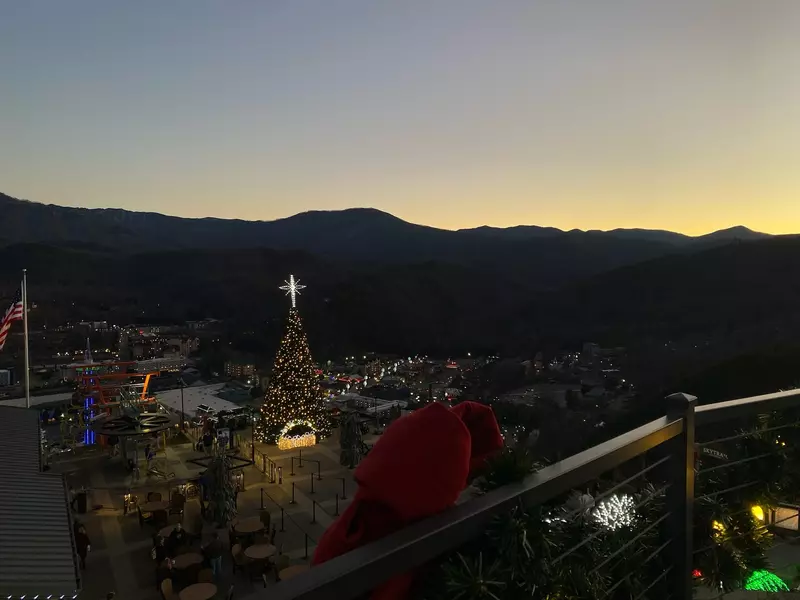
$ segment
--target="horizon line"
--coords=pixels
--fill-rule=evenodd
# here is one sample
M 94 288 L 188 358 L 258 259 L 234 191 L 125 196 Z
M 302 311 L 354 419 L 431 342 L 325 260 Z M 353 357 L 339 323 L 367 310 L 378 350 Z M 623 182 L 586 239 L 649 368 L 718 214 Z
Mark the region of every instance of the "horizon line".
M 508 225 L 497 225 L 485 223 L 463 227 L 448 227 L 433 225 L 412 221 L 380 208 L 365 206 L 350 206 L 342 208 L 322 209 L 309 209 L 270 219 L 255 219 L 239 217 L 224 217 L 211 215 L 199 216 L 192 216 L 156 211 L 138 210 L 116 206 L 103 206 L 91 207 L 52 203 L 15 197 L 0 191 L 0 195 L 21 202 L 62 208 L 93 211 L 98 210 L 117 210 L 134 213 L 159 215 L 164 217 L 193 220 L 211 219 L 225 221 L 240 221 L 254 223 L 269 223 L 288 219 L 310 213 L 332 213 L 356 210 L 370 210 L 382 213 L 409 224 L 444 231 L 456 232 L 473 230 L 483 228 L 503 230 L 528 227 L 557 230 L 563 233 L 577 232 L 586 233 L 611 233 L 615 231 L 639 231 L 662 232 L 680 235 L 690 238 L 697 238 L 719 232 L 737 228 L 743 228 L 755 233 L 771 236 L 798 235 L 798 232 L 769 232 L 754 229 L 740 223 L 721 227 L 700 233 L 690 233 L 657 227 L 653 228 L 644 226 L 614 227 L 610 229 L 574 227 L 567 229 L 556 226 L 525 223 L 520 223 Z

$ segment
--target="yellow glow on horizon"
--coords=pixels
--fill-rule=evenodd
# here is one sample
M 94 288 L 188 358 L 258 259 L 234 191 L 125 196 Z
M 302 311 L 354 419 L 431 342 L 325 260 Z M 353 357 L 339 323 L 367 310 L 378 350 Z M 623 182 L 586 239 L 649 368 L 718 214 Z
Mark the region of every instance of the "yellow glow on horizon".
M 741 187 L 694 184 L 664 185 L 654 192 L 639 182 L 595 181 L 589 177 L 582 186 L 553 181 L 532 183 L 517 175 L 504 183 L 490 177 L 486 180 L 461 181 L 456 177 L 451 181 L 396 181 L 390 176 L 385 180 L 325 181 L 295 189 L 243 185 L 238 189 L 222 172 L 218 179 L 200 187 L 153 181 L 143 189 L 120 190 L 112 180 L 103 185 L 96 179 L 92 189 L 81 190 L 82 182 L 77 181 L 66 198 L 63 188 L 51 188 L 47 180 L 27 185 L 25 191 L 11 188 L 3 190 L 12 196 L 61 205 L 94 208 L 121 208 L 137 211 L 149 211 L 191 218 L 217 217 L 230 219 L 269 220 L 285 218 L 307 210 L 337 210 L 362 207 L 376 208 L 412 223 L 451 230 L 488 226 L 501 228 L 528 225 L 561 229 L 602 230 L 633 228 L 667 230 L 694 236 L 741 225 L 753 230 L 776 235 L 800 233 L 800 176 L 781 190 L 766 189 L 756 194 L 748 184 Z M 280 202 L 267 202 L 267 198 L 280 198 Z

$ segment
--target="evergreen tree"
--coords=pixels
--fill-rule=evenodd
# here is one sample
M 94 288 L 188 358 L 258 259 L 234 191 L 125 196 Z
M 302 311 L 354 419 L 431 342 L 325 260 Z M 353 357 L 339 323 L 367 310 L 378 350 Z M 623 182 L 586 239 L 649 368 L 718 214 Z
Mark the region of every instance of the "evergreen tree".
M 259 428 L 259 438 L 269 442 L 275 442 L 285 428 L 293 424 L 298 424 L 292 427 L 294 434 L 308 433 L 309 428 L 315 432 L 319 438 L 329 433 L 329 426 L 321 390 L 315 374 L 315 370 L 307 340 L 298 311 L 294 306 L 289 311 L 286 329 L 276 356 L 272 373 L 261 410 L 261 420 Z
M 216 444 L 214 454 L 208 469 L 209 493 L 210 499 L 213 503 L 213 520 L 221 526 L 229 522 L 236 514 L 236 501 L 237 489 L 236 484 L 231 474 L 231 461 L 223 445 Z
M 353 412 L 343 414 L 340 420 L 340 464 L 352 469 L 359 463 L 362 457 L 366 454 L 358 414 Z

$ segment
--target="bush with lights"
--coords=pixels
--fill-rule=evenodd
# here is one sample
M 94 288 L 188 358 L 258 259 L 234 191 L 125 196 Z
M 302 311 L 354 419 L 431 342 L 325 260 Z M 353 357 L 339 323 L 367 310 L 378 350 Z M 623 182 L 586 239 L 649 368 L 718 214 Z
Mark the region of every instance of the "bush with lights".
M 630 598 L 646 592 L 648 598 L 666 597 L 669 593 L 646 589 L 665 569 L 659 550 L 661 531 L 647 527 L 664 513 L 663 492 L 645 483 L 636 492 L 611 494 L 594 506 L 583 501 L 586 494 L 561 497 L 545 505 L 529 507 L 518 506 L 508 515 L 496 518 L 482 535 L 446 558 L 420 582 L 418 596 L 430 600 L 443 600 L 455 597 L 466 600 L 585 598 Z M 476 482 L 476 488 L 482 493 L 516 482 L 540 468 L 527 444 L 513 442 L 489 462 L 486 470 Z
M 276 356 L 270 381 L 266 391 L 257 432 L 258 438 L 269 443 L 279 443 L 281 436 L 289 435 L 283 444 L 286 448 L 310 445 L 330 434 L 330 419 L 325 406 L 323 394 L 319 385 L 307 340 L 295 302 L 295 296 L 303 287 L 291 275 L 288 283 L 283 288 L 292 296 L 292 306 L 289 311 L 286 328 Z M 301 433 L 299 429 L 293 432 L 288 430 L 302 425 L 306 429 Z
M 448 556 L 428 571 L 427 578 L 420 582 L 418 596 L 430 600 L 456 598 L 467 600 L 585 598 L 630 599 L 643 595 L 650 599 L 670 596 L 665 585 L 650 586 L 670 566 L 662 546 L 671 533 L 663 527 L 650 527 L 665 514 L 662 484 L 643 483 L 636 489 L 628 487 L 591 505 L 557 499 L 546 505 L 531 507 L 518 506 L 510 515 L 496 518 L 484 534 Z M 722 440 L 729 467 L 699 453 L 696 471 L 693 540 L 693 573 L 695 584 L 720 592 L 744 589 L 775 592 L 787 589 L 786 583 L 770 573 L 766 553 L 774 538 L 766 525 L 769 510 L 781 503 L 797 504 L 800 493 L 800 411 L 784 411 L 698 429 L 697 441 Z M 528 447 L 513 444 L 492 460 L 476 485 L 482 492 L 519 481 L 539 468 Z

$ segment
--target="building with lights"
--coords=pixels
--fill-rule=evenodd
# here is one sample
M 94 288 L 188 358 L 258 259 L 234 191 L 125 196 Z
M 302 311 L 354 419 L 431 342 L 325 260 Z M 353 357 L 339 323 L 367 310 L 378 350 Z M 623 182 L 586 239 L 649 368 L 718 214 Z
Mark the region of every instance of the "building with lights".
M 190 361 L 184 356 L 178 355 L 166 356 L 144 360 L 139 360 L 135 361 L 135 370 L 138 372 L 178 372 L 189 365 Z
M 258 374 L 255 363 L 236 360 L 230 360 L 225 362 L 224 371 L 227 376 L 234 378 L 250 378 Z
M 387 413 L 393 408 L 405 409 L 408 405 L 407 401 L 397 400 L 387 400 L 363 396 L 352 393 L 345 393 L 333 398 L 331 402 L 342 408 L 348 408 L 359 412 L 366 415 L 370 415 Z

